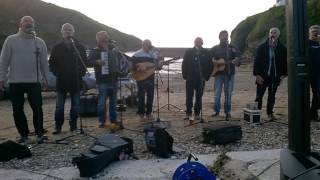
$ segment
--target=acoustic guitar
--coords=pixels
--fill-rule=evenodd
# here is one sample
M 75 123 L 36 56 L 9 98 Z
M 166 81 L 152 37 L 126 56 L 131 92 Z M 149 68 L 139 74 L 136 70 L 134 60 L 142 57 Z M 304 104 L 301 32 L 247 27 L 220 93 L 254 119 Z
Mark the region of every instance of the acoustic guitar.
M 228 61 L 224 61 L 226 60 L 223 58 L 221 58 L 217 60 L 212 59 L 214 65 L 213 68 L 212 76 L 214 76 L 218 75 L 216 74 L 225 70 L 226 66 L 229 66 L 232 62 L 232 64 L 236 64 L 235 65 L 240 63 L 240 59 L 236 59 Z
M 146 79 L 152 75 L 153 75 L 156 69 L 156 65 L 152 62 L 142 62 L 134 65 L 131 71 L 132 78 L 136 80 L 137 81 L 142 81 Z M 167 65 L 171 63 L 171 62 L 182 58 L 179 56 L 177 57 L 175 57 L 166 61 L 160 62 L 160 66 L 162 67 L 162 65 Z

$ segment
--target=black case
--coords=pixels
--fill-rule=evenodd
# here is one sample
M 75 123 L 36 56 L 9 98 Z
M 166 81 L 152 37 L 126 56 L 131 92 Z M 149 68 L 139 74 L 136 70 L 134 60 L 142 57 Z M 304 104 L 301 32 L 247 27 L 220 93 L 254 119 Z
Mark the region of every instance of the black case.
M 229 123 L 216 123 L 212 124 L 208 124 L 204 127 L 203 128 L 202 137 L 203 135 L 203 141 L 204 143 L 215 144 L 225 144 L 239 140 L 242 138 L 242 131 L 240 126 L 235 124 Z
M 128 138 L 123 138 L 113 134 L 104 134 L 96 140 L 96 142 L 91 146 L 87 152 L 81 154 L 80 156 L 73 158 L 72 162 L 77 165 L 80 172 L 80 177 L 92 177 L 98 173 L 108 165 L 115 160 L 119 160 L 119 156 L 122 154 L 133 154 L 133 141 Z
M 83 117 L 96 117 L 97 115 L 97 111 L 98 95 L 96 94 L 85 94 L 80 97 L 80 115 Z

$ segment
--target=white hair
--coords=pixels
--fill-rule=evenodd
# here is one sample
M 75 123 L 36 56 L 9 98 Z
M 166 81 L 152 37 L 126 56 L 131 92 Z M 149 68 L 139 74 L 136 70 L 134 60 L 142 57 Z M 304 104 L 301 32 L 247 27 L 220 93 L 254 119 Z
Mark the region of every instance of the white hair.
M 65 27 L 66 26 L 70 26 L 74 33 L 75 31 L 74 26 L 70 23 L 64 23 L 61 28 L 61 33 Z
M 108 38 L 109 36 L 107 31 L 100 31 L 96 33 L 96 41 L 99 42 L 100 35 L 105 34 Z
M 271 27 L 273 28 L 270 28 L 269 33 L 273 32 L 271 31 L 276 31 L 277 35 L 280 36 L 280 32 L 279 28 L 275 27 Z

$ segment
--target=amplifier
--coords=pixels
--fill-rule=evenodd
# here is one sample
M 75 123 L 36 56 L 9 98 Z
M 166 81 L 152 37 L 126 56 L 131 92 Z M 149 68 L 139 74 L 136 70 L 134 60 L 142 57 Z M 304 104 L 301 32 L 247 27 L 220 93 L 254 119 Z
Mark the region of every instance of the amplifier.
M 260 118 L 261 120 L 261 110 L 258 109 L 254 110 L 253 110 L 246 108 L 243 109 L 244 117 L 244 121 L 245 121 L 251 124 L 259 124 L 261 123 Z

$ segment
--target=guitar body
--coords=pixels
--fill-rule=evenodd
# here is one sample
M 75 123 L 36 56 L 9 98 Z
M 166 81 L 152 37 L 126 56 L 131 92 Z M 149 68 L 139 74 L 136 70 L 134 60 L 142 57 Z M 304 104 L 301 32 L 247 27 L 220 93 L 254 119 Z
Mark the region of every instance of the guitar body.
M 222 58 L 218 59 L 220 60 L 216 60 L 212 59 L 214 65 L 213 69 L 212 76 L 216 76 L 217 73 L 220 72 L 224 71 L 226 67 L 226 61 Z
M 148 78 L 152 75 L 153 75 L 156 69 L 156 65 L 152 62 L 142 62 L 134 65 L 134 67 L 131 72 L 132 76 L 132 78 L 136 80 L 137 81 L 142 81 Z M 160 70 L 162 67 L 162 65 L 167 65 L 173 61 L 177 60 L 181 58 L 182 57 L 178 56 L 166 61 L 161 61 L 159 62 L 160 66 L 158 70 Z
M 131 73 L 132 74 L 132 78 L 136 80 L 137 81 L 142 81 L 146 79 L 152 75 L 153 75 L 156 69 L 155 64 L 151 62 L 140 62 L 142 63 L 137 63 Z

